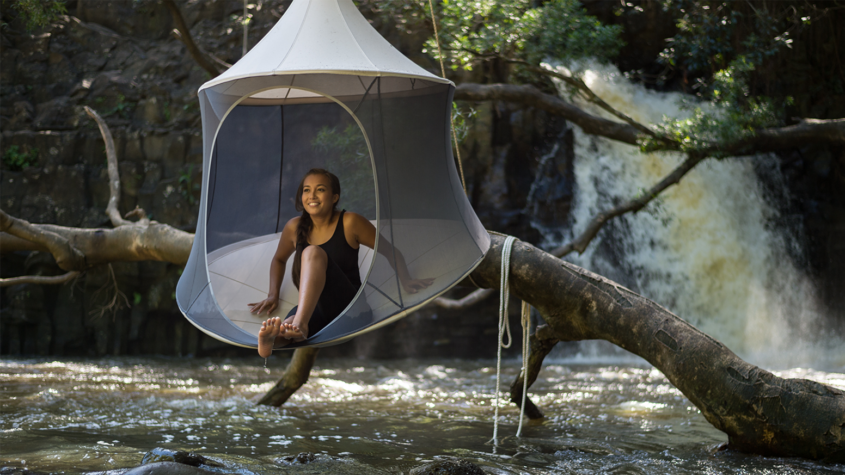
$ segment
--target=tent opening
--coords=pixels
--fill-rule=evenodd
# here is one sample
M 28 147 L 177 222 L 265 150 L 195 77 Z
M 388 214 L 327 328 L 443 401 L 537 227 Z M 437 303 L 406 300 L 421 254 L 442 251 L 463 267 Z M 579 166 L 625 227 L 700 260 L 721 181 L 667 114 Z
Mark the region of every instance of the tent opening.
M 256 335 L 267 315 L 257 316 L 250 313 L 247 304 L 265 299 L 269 289 L 269 269 L 283 228 L 290 219 L 300 215 L 295 209 L 297 187 L 305 173 L 312 168 L 323 168 L 337 175 L 341 184 L 341 197 L 337 208 L 358 213 L 376 223 L 376 189 L 370 151 L 365 134 L 349 110 L 330 99 L 305 103 L 254 105 L 242 102 L 229 112 L 220 126 L 213 148 L 208 186 L 206 250 L 211 291 L 221 310 L 232 323 L 246 332 Z M 291 257 L 280 294 L 280 305 L 270 316 L 284 317 L 298 301 L 298 293 L 290 278 Z M 366 280 L 373 252 L 363 247 L 359 251 L 359 266 L 362 282 Z M 251 96 L 267 99 L 284 94 L 290 96 L 290 88 L 268 90 Z

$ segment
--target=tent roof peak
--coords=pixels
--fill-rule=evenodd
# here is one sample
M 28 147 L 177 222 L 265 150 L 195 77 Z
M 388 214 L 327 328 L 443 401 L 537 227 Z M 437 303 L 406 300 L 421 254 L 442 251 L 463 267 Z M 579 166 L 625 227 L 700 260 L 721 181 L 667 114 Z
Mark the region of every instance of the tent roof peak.
M 203 85 L 200 90 L 247 77 L 302 74 L 337 74 L 371 76 L 392 76 L 416 78 L 442 83 L 452 82 L 427 71 L 400 53 L 375 30 L 357 9 L 351 0 L 294 0 L 277 24 L 245 56 L 229 69 Z

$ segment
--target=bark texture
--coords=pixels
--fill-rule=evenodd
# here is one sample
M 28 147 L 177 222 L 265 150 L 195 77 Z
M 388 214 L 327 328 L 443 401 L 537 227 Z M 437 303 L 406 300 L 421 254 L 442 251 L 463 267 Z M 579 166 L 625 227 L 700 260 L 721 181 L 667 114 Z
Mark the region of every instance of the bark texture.
M 0 249 L 4 252 L 19 250 L 38 250 L 51 252 L 63 270 L 84 270 L 98 265 L 122 261 L 137 261 L 152 260 L 184 265 L 187 261 L 193 241 L 194 235 L 154 221 L 144 224 L 127 224 L 111 229 L 100 229 L 78 228 L 41 224 L 31 224 L 26 221 L 9 216 L 0 209 L 0 239 Z
M 258 402 L 258 404 L 274 406 L 278 407 L 285 403 L 290 397 L 295 392 L 306 383 L 319 351 L 319 348 L 297 348 L 294 352 L 291 361 L 287 367 L 283 376 L 272 389 L 265 394 Z
M 605 278 L 563 261 L 528 244 L 517 241 L 513 247 L 510 290 L 513 295 L 529 302 L 541 312 L 549 327 L 540 336 L 565 341 L 600 339 L 608 341 L 644 358 L 658 369 L 697 407 L 711 424 L 728 435 L 730 446 L 739 450 L 767 455 L 794 456 L 845 462 L 845 392 L 809 380 L 780 378 L 741 359 L 726 347 L 659 305 Z M 494 288 L 499 286 L 502 237 L 492 234 L 492 246 L 483 262 L 472 274 L 473 280 L 483 287 Z

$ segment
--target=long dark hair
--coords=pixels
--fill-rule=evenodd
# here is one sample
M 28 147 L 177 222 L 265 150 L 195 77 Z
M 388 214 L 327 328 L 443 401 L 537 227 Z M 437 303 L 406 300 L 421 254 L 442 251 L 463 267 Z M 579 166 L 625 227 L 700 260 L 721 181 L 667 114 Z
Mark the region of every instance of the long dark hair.
M 341 187 L 338 177 L 332 173 L 324 169 L 318 168 L 312 168 L 303 177 L 297 189 L 295 203 L 295 209 L 302 213 L 296 232 L 296 253 L 292 271 L 292 278 L 296 287 L 299 288 L 301 265 L 301 253 L 308 244 L 308 238 L 313 227 L 313 222 L 309 214 L 306 212 L 301 199 L 303 192 L 305 179 L 312 175 L 323 175 L 329 178 L 330 182 L 332 196 L 341 194 Z M 336 210 L 339 200 L 333 204 L 333 214 Z

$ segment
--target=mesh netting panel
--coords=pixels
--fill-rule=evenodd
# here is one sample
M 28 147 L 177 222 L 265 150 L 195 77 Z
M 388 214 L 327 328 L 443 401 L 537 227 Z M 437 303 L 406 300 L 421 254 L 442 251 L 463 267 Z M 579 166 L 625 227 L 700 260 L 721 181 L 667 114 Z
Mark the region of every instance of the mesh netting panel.
M 205 211 L 196 236 L 205 237 L 205 252 L 192 250 L 192 262 L 197 264 L 186 269 L 180 307 L 197 326 L 232 343 L 255 347 L 254 335 L 267 315 L 258 317 L 249 313 L 247 303 L 265 299 L 269 286 L 269 267 L 285 223 L 298 214 L 295 209 L 297 186 L 308 168 L 327 168 L 339 177 L 342 190 L 339 207 L 363 215 L 378 227 L 377 254 L 362 245 L 359 253 L 360 274 L 364 283 L 359 295 L 342 316 L 312 337 L 305 344 L 339 343 L 369 327 L 387 324 L 449 288 L 462 278 L 481 260 L 489 241 L 462 190 L 451 153 L 449 118 L 453 86 L 419 79 L 308 74 L 290 76 L 244 78 L 201 94 L 206 139 L 202 203 Z M 272 316 L 284 316 L 297 302 L 298 294 L 290 281 L 290 258 L 280 297 L 280 306 Z M 435 282 L 428 288 L 413 294 L 405 290 L 396 269 L 407 268 L 410 278 L 431 278 Z M 208 139 L 209 127 L 220 124 L 213 142 Z M 335 93 L 334 100 L 313 91 L 328 90 Z M 193 261 L 195 252 L 202 252 L 204 259 Z

